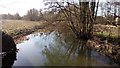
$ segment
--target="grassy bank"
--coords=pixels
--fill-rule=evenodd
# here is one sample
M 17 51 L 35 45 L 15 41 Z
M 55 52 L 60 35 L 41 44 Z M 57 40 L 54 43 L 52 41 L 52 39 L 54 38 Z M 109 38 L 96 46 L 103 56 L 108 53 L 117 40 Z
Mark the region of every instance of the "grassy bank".
M 43 25 L 44 27 L 46 23 L 41 21 L 42 22 L 38 21 L 31 21 L 17 20 L 3 20 L 2 23 L 2 31 L 3 31 L 10 35 L 14 38 L 17 38 L 23 35 L 29 34 L 37 30 L 38 29 L 43 28 Z
M 3 25 L 2 30 L 13 37 L 13 38 L 17 38 L 23 35 L 25 35 L 29 34 L 33 32 L 41 31 L 43 32 L 48 31 L 52 31 L 56 30 L 61 33 L 63 32 L 67 37 L 68 34 L 74 34 L 72 33 L 71 33 L 70 28 L 69 29 L 65 22 L 61 22 L 49 23 L 41 21 L 32 21 L 18 20 L 3 20 Z M 94 25 L 94 35 L 101 36 L 105 37 L 118 38 L 119 35 L 120 37 L 119 33 L 120 35 L 119 30 L 120 26 L 116 27 L 111 25 L 104 25 L 96 24 L 98 25 Z
M 116 27 L 111 25 L 104 25 L 96 24 L 98 25 L 94 25 L 94 35 L 106 37 L 116 38 L 120 37 L 120 26 Z

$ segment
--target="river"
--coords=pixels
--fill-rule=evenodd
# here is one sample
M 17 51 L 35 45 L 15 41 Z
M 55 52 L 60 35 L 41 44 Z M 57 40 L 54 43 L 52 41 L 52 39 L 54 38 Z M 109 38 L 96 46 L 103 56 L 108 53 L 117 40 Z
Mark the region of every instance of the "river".
M 66 39 L 64 35 L 57 33 L 59 32 L 52 32 L 48 34 L 41 33 L 37 33 L 31 34 L 25 37 L 28 39 L 21 42 L 22 43 L 17 44 L 17 47 L 19 50 L 16 56 L 16 60 L 15 61 L 13 60 L 14 61 L 13 66 L 117 66 L 117 64 L 116 64 L 111 60 L 107 57 L 101 55 L 94 51 L 89 49 L 83 44 L 84 42 L 85 41 L 76 40 L 73 38 L 68 38 Z

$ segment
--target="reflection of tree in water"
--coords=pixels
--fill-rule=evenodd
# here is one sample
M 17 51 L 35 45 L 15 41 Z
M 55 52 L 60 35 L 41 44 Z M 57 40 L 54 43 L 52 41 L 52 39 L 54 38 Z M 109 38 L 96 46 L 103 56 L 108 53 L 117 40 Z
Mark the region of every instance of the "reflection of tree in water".
M 84 46 L 85 44 L 85 42 L 83 42 L 80 40 L 74 40 L 74 38 L 72 42 L 70 41 L 65 41 L 65 44 L 61 43 L 59 39 L 55 44 L 55 46 L 53 45 L 54 46 L 47 48 L 49 47 L 45 47 L 44 52 L 43 50 L 43 55 L 44 53 L 47 59 L 47 63 L 46 61 L 45 65 L 50 66 L 69 66 L 80 65 L 84 64 L 89 65 L 87 64 L 92 65 L 89 63 L 84 63 L 87 62 L 88 58 L 87 59 L 88 55 L 90 58 L 91 54 L 91 51 L 89 51 L 85 48 L 88 48 Z M 71 42 L 69 45 L 68 42 Z M 77 60 L 78 58 L 79 56 L 79 60 Z M 77 53 L 77 57 L 76 55 Z
M 91 64 L 92 63 L 88 61 L 91 61 L 91 50 L 88 49 L 86 45 L 86 41 L 80 40 L 75 40 L 71 46 L 71 48 L 68 48 L 67 55 L 68 53 L 68 57 L 72 56 L 71 55 L 75 56 L 73 58 L 77 59 L 75 61 L 76 64 L 74 65 L 78 66 L 82 66 L 80 65 L 85 66 L 90 66 Z
M 67 65 L 65 64 L 70 65 L 68 61 L 67 62 L 67 57 L 64 52 L 63 52 L 61 47 L 59 46 L 53 46 L 55 47 L 50 47 L 49 50 L 46 46 L 45 49 L 43 52 L 43 53 L 46 57 L 47 58 L 47 62 L 44 64 L 47 66 L 63 66 Z
M 3 56 L 2 57 L 2 68 L 6 68 L 7 67 L 12 68 L 12 66 L 14 62 L 16 59 L 16 52 L 12 52 L 7 54 Z

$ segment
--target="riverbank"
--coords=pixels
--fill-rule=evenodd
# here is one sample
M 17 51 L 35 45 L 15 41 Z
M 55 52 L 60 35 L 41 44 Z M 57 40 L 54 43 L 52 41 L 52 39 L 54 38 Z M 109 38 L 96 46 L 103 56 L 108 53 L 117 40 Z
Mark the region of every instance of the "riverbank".
M 64 22 L 66 21 L 58 22 L 50 23 L 43 21 L 32 21 L 18 20 L 4 20 L 1 22 L 3 22 L 2 26 L 2 30 L 11 36 L 15 39 L 20 37 L 26 35 L 30 34 L 34 32 L 41 32 L 52 31 L 56 31 L 56 30 L 61 33 L 63 32 L 64 33 L 68 32 L 67 33 L 67 34 L 69 33 L 74 34 L 70 31 L 72 30 L 67 26 L 68 24 Z M 116 38 L 120 36 L 119 33 L 120 35 L 119 30 L 120 26 L 116 27 L 111 25 L 103 25 L 97 24 L 95 25 L 94 26 L 94 35 L 106 37 Z
M 39 29 L 44 29 L 44 27 L 48 24 L 44 21 L 31 21 L 17 20 L 3 20 L 2 23 L 3 21 L 2 27 L 2 31 L 3 31 L 14 38 L 15 39 L 19 38 L 26 35 L 30 34 L 38 30 Z
M 109 57 L 110 58 L 114 61 L 120 65 L 120 45 L 118 44 L 114 44 L 107 41 L 109 40 L 104 40 L 100 38 L 96 37 L 94 37 L 94 38 L 87 41 L 87 45 L 89 48 L 94 50 L 105 56 Z M 119 38 L 118 40 L 120 40 Z
M 25 39 L 25 36 L 30 34 L 38 32 L 49 33 L 55 31 L 60 32 L 58 33 L 67 32 L 67 34 L 65 33 L 63 33 L 67 35 L 66 36 L 69 34 L 73 34 L 69 31 L 71 30 L 66 26 L 68 25 L 62 24 L 65 22 L 60 22 L 50 23 L 43 21 L 31 21 L 17 20 L 3 20 L 3 22 L 2 27 L 3 25 L 2 31 L 3 31 L 9 35 L 12 36 L 15 41 L 16 44 Z

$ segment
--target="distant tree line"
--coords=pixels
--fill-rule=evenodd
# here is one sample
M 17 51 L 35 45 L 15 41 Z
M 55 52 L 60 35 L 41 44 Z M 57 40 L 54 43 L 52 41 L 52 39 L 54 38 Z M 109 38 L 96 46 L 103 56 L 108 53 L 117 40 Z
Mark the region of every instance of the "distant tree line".
M 19 13 L 13 14 L 13 15 L 9 13 L 7 14 L 1 14 L 0 16 L 3 18 L 1 19 L 5 19 L 18 20 L 25 20 L 34 21 L 38 21 L 42 20 L 43 15 L 42 12 L 41 8 L 38 12 L 38 10 L 34 8 L 29 10 L 28 10 L 26 14 L 24 16 L 20 16 Z
M 3 19 L 13 19 L 20 20 L 21 19 L 21 15 L 20 17 L 19 13 L 17 13 L 13 15 L 8 13 L 9 14 L 2 14 L 0 15 L 2 18 Z

